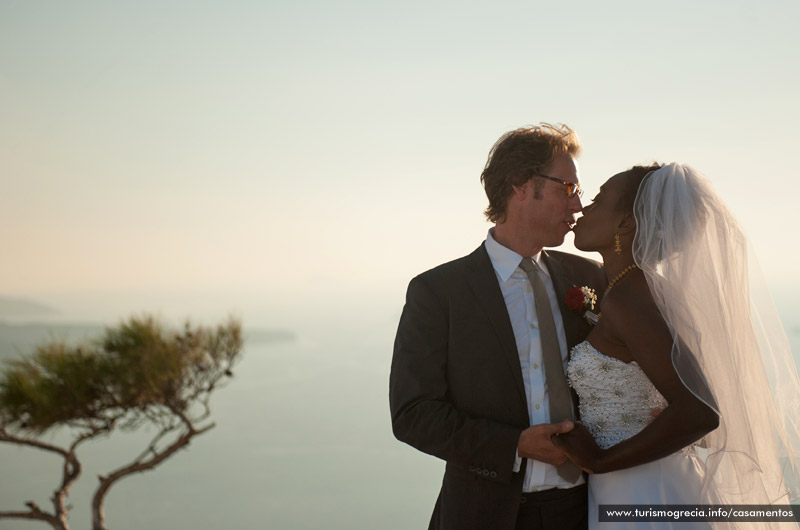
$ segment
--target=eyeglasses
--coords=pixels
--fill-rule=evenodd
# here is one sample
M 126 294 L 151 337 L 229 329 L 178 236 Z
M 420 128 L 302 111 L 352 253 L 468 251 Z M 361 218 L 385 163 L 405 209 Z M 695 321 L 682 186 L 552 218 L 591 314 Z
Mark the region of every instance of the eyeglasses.
M 542 174 L 536 173 L 532 176 L 534 176 L 547 179 L 561 184 L 567 187 L 567 195 L 570 199 L 576 195 L 580 198 L 583 194 L 583 190 L 578 183 L 573 183 Z

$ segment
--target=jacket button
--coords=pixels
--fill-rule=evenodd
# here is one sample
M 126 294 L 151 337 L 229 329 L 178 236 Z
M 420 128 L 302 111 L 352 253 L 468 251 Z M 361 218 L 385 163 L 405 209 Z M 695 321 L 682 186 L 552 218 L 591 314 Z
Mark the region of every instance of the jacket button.
M 489 476 L 490 474 L 489 470 L 484 469 L 483 471 L 482 469 L 482 474 L 485 476 Z
M 493 470 L 490 474 L 490 477 L 493 478 L 497 478 L 497 473 L 494 471 Z

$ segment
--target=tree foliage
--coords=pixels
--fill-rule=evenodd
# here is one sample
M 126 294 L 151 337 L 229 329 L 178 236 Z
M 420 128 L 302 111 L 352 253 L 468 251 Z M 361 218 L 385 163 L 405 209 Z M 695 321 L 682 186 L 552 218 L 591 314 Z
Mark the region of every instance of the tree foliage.
M 211 393 L 230 376 L 243 347 L 240 324 L 233 319 L 215 328 L 186 325 L 179 331 L 168 330 L 153 317 L 132 318 L 113 328 L 107 328 L 103 336 L 91 343 L 71 347 L 63 341 L 53 341 L 38 347 L 29 357 L 9 362 L 0 379 L 0 440 L 60 454 L 65 460 L 62 483 L 53 496 L 54 512 L 44 512 L 34 502 L 27 503 L 28 511 L 0 513 L 0 518 L 12 517 L 42 520 L 59 529 L 68 530 L 65 499 L 70 487 L 81 473 L 76 448 L 85 441 L 118 430 L 134 430 L 145 424 L 157 426 L 157 434 L 135 460 L 101 477 L 93 499 L 93 529 L 105 529 L 103 502 L 108 491 L 115 482 L 131 474 L 152 469 L 187 444 L 194 437 L 213 427 L 213 423 L 204 423 L 210 415 L 209 402 Z M 57 447 L 38 440 L 48 431 L 66 426 L 75 434 L 70 448 Z

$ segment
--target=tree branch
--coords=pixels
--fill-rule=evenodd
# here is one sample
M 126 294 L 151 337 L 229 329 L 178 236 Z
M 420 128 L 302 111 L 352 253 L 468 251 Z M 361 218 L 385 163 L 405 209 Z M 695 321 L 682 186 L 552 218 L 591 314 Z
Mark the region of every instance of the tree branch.
M 82 472 L 82 466 L 76 455 L 76 450 L 79 445 L 85 441 L 96 437 L 105 432 L 110 431 L 113 427 L 113 423 L 100 426 L 94 426 L 89 431 L 82 434 L 74 440 L 70 447 L 64 462 L 62 483 L 59 489 L 55 491 L 51 500 L 54 506 L 56 518 L 60 520 L 65 527 L 67 526 L 68 512 L 66 501 L 69 490 L 73 484 L 80 476 Z
M 37 520 L 45 522 L 51 525 L 55 530 L 66 530 L 66 527 L 62 526 L 56 517 L 40 510 L 36 504 L 32 502 L 25 503 L 29 506 L 30 511 L 26 512 L 21 511 L 19 512 L 10 511 L 4 512 L 0 512 L 0 519 L 7 518 L 25 519 L 32 520 Z
M 30 507 L 31 512 L 0 512 L 0 518 L 17 518 L 41 520 L 49 523 L 55 528 L 67 528 L 67 516 L 66 497 L 71 486 L 79 477 L 82 471 L 82 467 L 75 453 L 76 449 L 82 442 L 95 437 L 110 427 L 106 426 L 97 427 L 79 436 L 71 444 L 69 450 L 50 444 L 10 434 L 6 430 L 4 425 L 0 429 L 0 441 L 26 446 L 58 454 L 64 458 L 64 464 L 62 470 L 62 481 L 60 487 L 54 491 L 51 501 L 54 507 L 55 514 L 44 512 L 32 501 L 25 503 Z
M 65 458 L 69 456 L 68 451 L 60 447 L 31 439 L 18 437 L 10 434 L 5 430 L 5 427 L 0 427 L 0 441 L 3 441 L 32 447 L 56 453 Z
M 150 454 L 157 454 L 156 450 L 158 443 L 163 437 L 177 429 L 179 425 L 175 425 L 162 428 L 163 429 L 156 434 L 153 438 L 147 448 L 145 448 L 142 452 L 133 462 L 134 464 L 141 463 L 146 456 Z
M 214 422 L 197 430 L 189 419 L 181 411 L 173 409 L 172 412 L 178 416 L 187 427 L 186 431 L 161 451 L 157 451 L 154 445 L 166 434 L 164 431 L 155 437 L 150 446 L 132 463 L 116 470 L 107 476 L 98 476 L 100 483 L 93 497 L 92 504 L 93 530 L 107 530 L 104 519 L 104 499 L 111 487 L 118 481 L 132 474 L 144 472 L 152 469 L 181 449 L 189 444 L 192 438 L 209 430 L 215 426 Z M 146 460 L 140 460 L 148 453 L 152 453 L 152 457 Z

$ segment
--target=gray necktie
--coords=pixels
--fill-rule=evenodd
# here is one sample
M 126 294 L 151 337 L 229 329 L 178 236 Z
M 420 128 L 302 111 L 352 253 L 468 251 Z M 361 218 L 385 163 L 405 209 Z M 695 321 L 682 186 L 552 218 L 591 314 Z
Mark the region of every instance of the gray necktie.
M 544 366 L 546 387 L 549 399 L 550 423 L 556 423 L 566 419 L 574 420 L 574 412 L 571 395 L 564 373 L 556 327 L 550 304 L 550 300 L 543 282 L 538 264 L 532 258 L 524 258 L 519 265 L 526 273 L 533 289 L 535 306 L 538 319 L 542 354 L 542 362 Z M 580 475 L 582 471 L 568 461 L 557 468 L 559 476 L 573 483 Z

